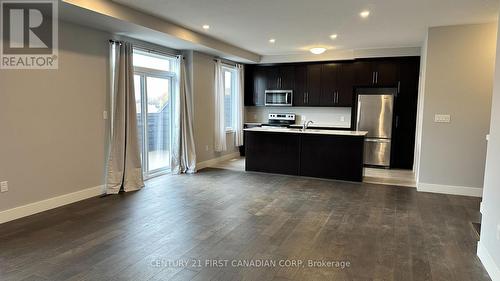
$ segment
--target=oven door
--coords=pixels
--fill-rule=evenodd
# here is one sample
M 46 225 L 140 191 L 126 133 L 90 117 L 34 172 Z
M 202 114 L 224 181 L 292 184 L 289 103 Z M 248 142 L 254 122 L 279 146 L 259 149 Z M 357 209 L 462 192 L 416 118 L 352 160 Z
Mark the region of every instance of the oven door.
M 292 91 L 288 90 L 267 90 L 269 91 L 265 91 L 265 105 L 268 106 L 292 106 Z

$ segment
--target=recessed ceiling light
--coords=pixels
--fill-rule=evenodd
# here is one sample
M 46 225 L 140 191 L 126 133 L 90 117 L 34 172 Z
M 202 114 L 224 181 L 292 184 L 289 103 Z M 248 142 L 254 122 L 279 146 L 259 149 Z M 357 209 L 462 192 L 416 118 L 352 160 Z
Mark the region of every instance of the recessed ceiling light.
M 366 18 L 370 15 L 370 11 L 366 10 L 364 12 L 363 10 L 360 14 L 360 15 L 362 18 Z
M 272 38 L 270 39 L 269 40 L 270 43 L 274 43 L 277 41 L 273 38 Z
M 201 27 L 206 30 L 207 30 L 211 27 L 210 26 L 206 24 Z
M 326 50 L 326 48 L 321 47 L 317 47 L 316 48 L 312 48 L 311 47 L 310 52 L 317 55 L 324 53 Z
M 337 34 L 333 34 L 331 35 L 330 36 L 331 39 L 335 39 L 339 36 Z

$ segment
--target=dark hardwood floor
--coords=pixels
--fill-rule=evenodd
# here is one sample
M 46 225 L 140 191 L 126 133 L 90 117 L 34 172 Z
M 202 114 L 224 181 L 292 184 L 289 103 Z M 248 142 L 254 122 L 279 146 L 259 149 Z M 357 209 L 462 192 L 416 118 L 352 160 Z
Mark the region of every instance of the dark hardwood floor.
M 91 199 L 4 224 L 0 225 L 0 280 L 253 280 L 490 280 L 475 253 L 477 240 L 470 223 L 479 221 L 479 199 L 466 197 L 418 193 L 412 188 L 352 183 L 213 169 L 206 169 L 195 175 L 166 176 L 149 181 L 146 188 L 138 192 Z M 345 268 L 336 267 L 280 266 L 282 260 L 308 261 L 317 260 L 350 262 Z M 257 260 L 268 261 L 269 266 L 252 268 L 232 266 L 233 261 Z M 228 267 L 205 266 L 205 260 L 228 260 Z M 201 260 L 201 267 L 178 264 L 178 260 Z

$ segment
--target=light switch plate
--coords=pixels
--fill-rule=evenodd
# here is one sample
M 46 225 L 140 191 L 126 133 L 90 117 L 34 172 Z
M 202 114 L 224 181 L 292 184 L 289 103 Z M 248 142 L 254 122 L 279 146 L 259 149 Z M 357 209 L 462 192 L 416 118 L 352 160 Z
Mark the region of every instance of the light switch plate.
M 0 192 L 7 192 L 8 190 L 8 182 L 6 181 L 2 181 L 4 182 L 0 182 Z
M 451 117 L 450 115 L 442 114 L 435 114 L 434 121 L 436 123 L 450 123 L 451 121 Z
M 108 119 L 108 111 L 103 111 L 103 119 L 106 120 Z
M 497 240 L 500 240 L 500 224 L 498 224 L 497 227 L 497 231 L 496 236 Z

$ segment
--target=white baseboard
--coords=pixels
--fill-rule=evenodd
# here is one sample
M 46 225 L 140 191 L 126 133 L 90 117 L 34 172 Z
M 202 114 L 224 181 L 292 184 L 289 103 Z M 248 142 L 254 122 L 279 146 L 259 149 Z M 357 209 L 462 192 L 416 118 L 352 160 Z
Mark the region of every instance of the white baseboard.
M 495 263 L 488 250 L 482 245 L 480 241 L 479 241 L 477 245 L 477 256 L 478 256 L 489 275 L 492 280 L 493 281 L 500 281 L 500 271 L 499 267 Z
M 435 184 L 423 183 L 419 182 L 417 185 L 417 190 L 420 192 L 443 193 L 441 194 L 459 195 L 477 197 L 482 197 L 483 192 L 483 188 L 471 187 L 457 186 L 445 185 Z
M 240 153 L 238 152 L 234 152 L 227 154 L 217 158 L 212 159 L 197 163 L 197 170 L 199 170 L 215 165 L 220 162 L 225 161 L 236 158 L 240 156 Z
M 62 206 L 103 194 L 103 185 L 94 187 L 63 195 L 32 203 L 25 205 L 2 211 L 0 211 L 0 224 L 17 219 Z

